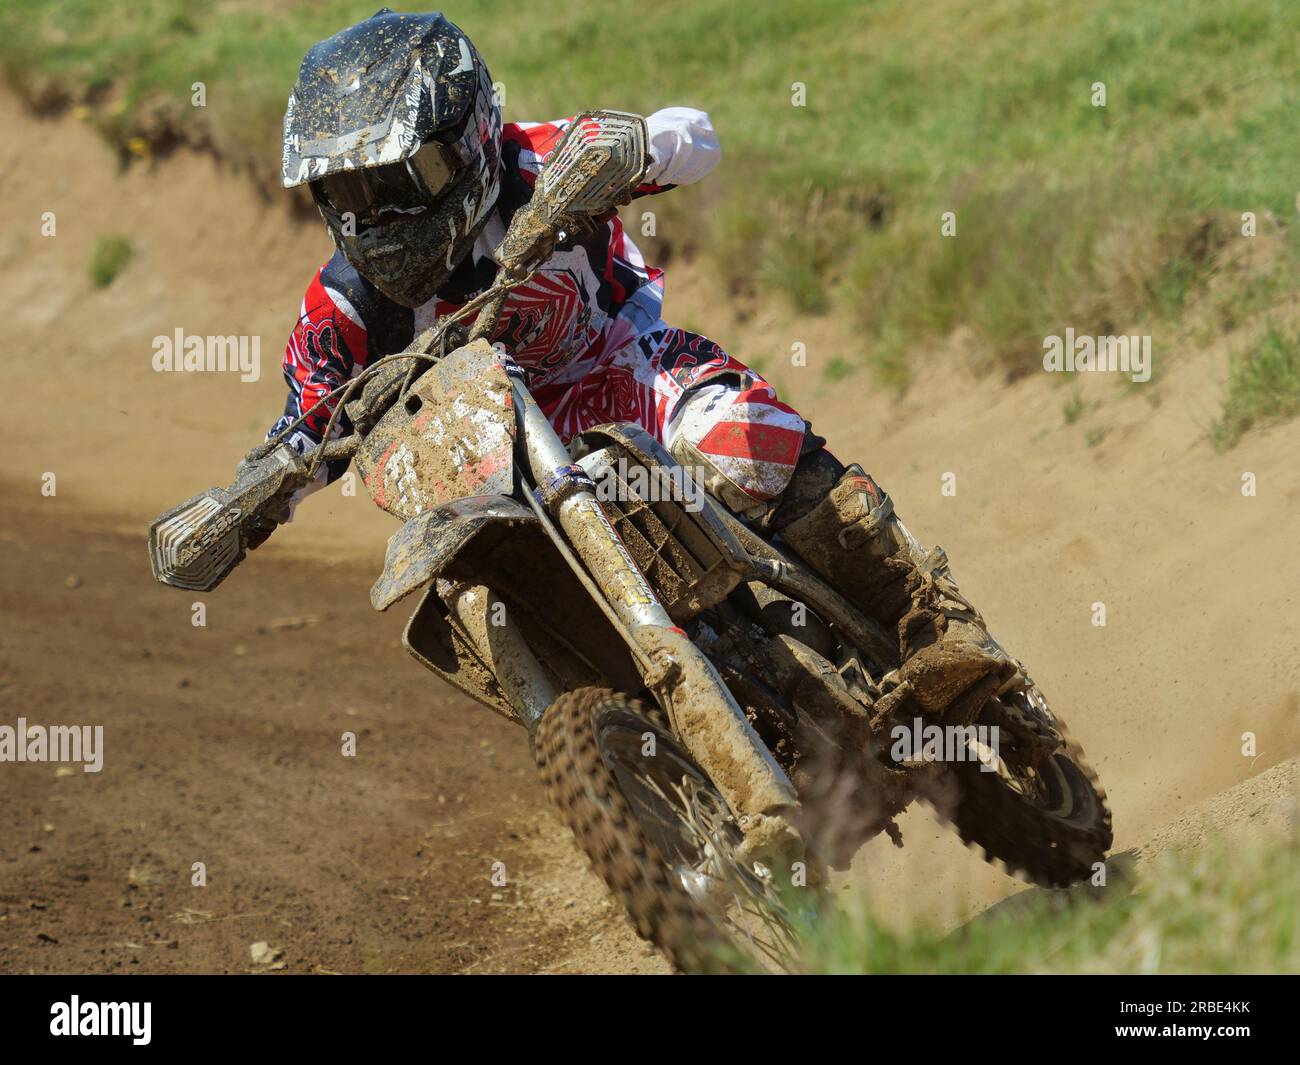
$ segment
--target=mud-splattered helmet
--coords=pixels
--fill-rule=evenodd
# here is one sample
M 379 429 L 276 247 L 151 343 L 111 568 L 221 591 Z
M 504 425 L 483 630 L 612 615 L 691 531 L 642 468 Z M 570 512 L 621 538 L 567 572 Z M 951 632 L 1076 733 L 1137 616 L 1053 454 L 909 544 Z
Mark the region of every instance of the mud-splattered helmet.
M 313 46 L 304 59 L 285 114 L 282 169 L 285 188 L 308 183 L 335 243 L 357 270 L 388 297 L 405 306 L 416 307 L 431 299 L 471 249 L 499 195 L 501 117 L 487 68 L 468 38 L 440 13 L 398 14 L 384 7 L 375 15 Z

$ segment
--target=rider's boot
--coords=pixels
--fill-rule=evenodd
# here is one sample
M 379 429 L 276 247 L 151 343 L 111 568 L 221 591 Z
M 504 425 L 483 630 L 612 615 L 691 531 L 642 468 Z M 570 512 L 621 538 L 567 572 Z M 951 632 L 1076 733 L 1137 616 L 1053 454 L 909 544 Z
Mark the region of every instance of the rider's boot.
M 894 514 L 891 498 L 857 464 L 846 469 L 824 449 L 818 448 L 801 457 L 792 481 L 762 524 L 779 533 L 792 550 L 865 613 L 897 635 L 900 653 L 899 684 L 907 683 L 917 706 L 926 713 L 942 712 L 976 684 L 995 674 L 1010 679 L 1016 666 L 990 636 L 981 615 L 959 591 L 941 547 L 925 552 Z

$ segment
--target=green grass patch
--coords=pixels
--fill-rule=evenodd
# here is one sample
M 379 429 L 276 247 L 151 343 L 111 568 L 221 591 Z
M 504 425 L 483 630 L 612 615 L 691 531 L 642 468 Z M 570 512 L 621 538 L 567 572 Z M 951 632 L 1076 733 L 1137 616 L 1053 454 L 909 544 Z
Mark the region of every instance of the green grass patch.
M 1210 439 L 1218 450 L 1225 450 L 1235 445 L 1250 428 L 1281 421 L 1300 414 L 1300 334 L 1270 325 L 1253 351 L 1232 360 L 1221 415 L 1209 428 Z
M 833 383 L 844 379 L 852 375 L 856 368 L 852 363 L 840 356 L 834 356 L 827 364 L 823 372 L 823 379 L 829 383 Z
M 899 929 L 884 925 L 864 909 L 823 914 L 805 934 L 804 968 L 812 972 L 888 974 L 907 973 L 1049 974 L 1088 973 L 1283 973 L 1300 971 L 1300 843 L 1295 837 L 1230 846 L 1220 843 L 1187 854 L 1163 854 L 1141 868 L 1139 882 L 1131 889 L 1112 874 L 1111 886 L 1100 889 L 1077 888 L 1067 892 L 1036 891 L 997 908 L 950 935 L 926 924 Z
M 133 258 L 134 252 L 129 239 L 119 234 L 106 234 L 98 238 L 93 246 L 88 268 L 91 280 L 96 288 L 106 288 L 117 278 Z
M 1063 405 L 1063 417 L 1066 425 L 1072 425 L 1080 418 L 1087 408 L 1080 390 L 1076 387 L 1071 393 Z

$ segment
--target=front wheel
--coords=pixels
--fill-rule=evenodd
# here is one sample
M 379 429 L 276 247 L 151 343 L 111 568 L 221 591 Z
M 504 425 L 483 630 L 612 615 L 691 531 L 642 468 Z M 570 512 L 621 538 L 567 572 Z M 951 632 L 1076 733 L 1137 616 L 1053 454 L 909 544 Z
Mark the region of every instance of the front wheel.
M 564 694 L 544 714 L 533 737 L 534 756 L 548 794 L 598 873 L 628 913 L 638 934 L 657 945 L 679 969 L 690 972 L 778 970 L 791 968 L 793 940 L 786 910 L 768 881 L 740 868 L 733 855 L 742 835 L 719 792 L 685 752 L 656 709 L 612 691 L 590 688 Z

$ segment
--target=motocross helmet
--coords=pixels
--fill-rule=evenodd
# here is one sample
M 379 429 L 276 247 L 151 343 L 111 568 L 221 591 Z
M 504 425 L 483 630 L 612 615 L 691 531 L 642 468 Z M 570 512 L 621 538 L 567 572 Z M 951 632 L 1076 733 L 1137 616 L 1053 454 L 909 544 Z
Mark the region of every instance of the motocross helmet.
M 363 277 L 396 303 L 413 308 L 430 300 L 471 250 L 498 197 L 502 121 L 488 70 L 469 39 L 440 13 L 400 14 L 385 9 L 317 44 L 305 55 L 284 118 L 282 174 L 286 189 L 307 183 L 337 247 Z

